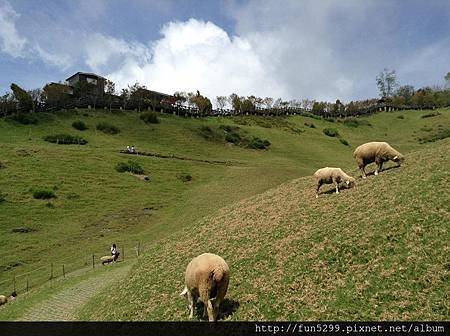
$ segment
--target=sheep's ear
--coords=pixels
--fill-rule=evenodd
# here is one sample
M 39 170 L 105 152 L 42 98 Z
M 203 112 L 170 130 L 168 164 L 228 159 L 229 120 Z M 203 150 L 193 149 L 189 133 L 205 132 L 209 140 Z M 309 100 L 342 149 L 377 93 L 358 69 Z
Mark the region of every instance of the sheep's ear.
M 186 296 L 188 291 L 188 290 L 186 286 L 180 294 L 180 296 Z
M 394 160 L 398 159 L 398 156 L 396 156 L 392 159 Z

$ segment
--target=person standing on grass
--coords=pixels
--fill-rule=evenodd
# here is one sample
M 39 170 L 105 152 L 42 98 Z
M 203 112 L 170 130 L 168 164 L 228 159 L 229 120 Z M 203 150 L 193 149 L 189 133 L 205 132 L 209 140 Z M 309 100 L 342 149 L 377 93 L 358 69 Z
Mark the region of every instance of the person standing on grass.
M 111 248 L 111 255 L 113 256 L 113 260 L 116 261 L 118 258 L 120 254 L 118 251 L 115 243 L 114 242 Z

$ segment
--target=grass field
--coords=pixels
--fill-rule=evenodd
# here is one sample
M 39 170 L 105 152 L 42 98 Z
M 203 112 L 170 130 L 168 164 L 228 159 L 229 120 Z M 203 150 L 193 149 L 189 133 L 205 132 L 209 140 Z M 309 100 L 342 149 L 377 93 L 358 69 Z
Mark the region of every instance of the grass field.
M 146 259 L 140 259 L 139 264 L 131 273 L 130 281 L 117 292 L 117 297 L 133 293 L 138 298 L 139 314 L 133 313 L 136 307 L 128 304 L 106 314 L 106 318 L 133 319 L 176 319 L 185 317 L 184 304 L 174 296 L 181 285 L 183 269 L 189 258 L 198 252 L 213 248 L 214 234 L 224 234 L 249 254 L 247 258 L 236 259 L 226 250 L 216 250 L 228 258 L 237 269 L 253 268 L 257 275 L 272 274 L 279 262 L 275 257 L 268 258 L 267 253 L 276 253 L 287 238 L 282 225 L 276 225 L 275 219 L 282 215 L 274 211 L 273 218 L 260 215 L 269 209 L 297 203 L 312 211 L 315 220 L 310 243 L 288 253 L 286 258 L 295 262 L 297 254 L 312 248 L 325 240 L 338 238 L 330 223 L 317 232 L 323 219 L 333 217 L 326 212 L 334 203 L 313 203 L 307 196 L 297 195 L 292 187 L 283 197 L 271 201 L 266 191 L 296 178 L 309 175 L 322 166 L 337 166 L 354 171 L 353 148 L 366 141 L 388 141 L 404 154 L 448 150 L 447 140 L 422 144 L 423 140 L 432 141 L 446 135 L 450 124 L 450 112 L 447 108 L 434 117 L 420 118 L 428 111 L 405 111 L 393 113 L 382 113 L 366 118 L 370 125 L 356 127 L 298 116 L 274 119 L 251 117 L 192 119 L 163 115 L 160 124 L 146 125 L 135 112 L 116 112 L 111 114 L 103 111 L 81 110 L 41 116 L 39 125 L 24 126 L 0 120 L 0 200 L 0 233 L 4 238 L 0 250 L 0 291 L 11 291 L 12 277 L 41 267 L 29 277 L 30 285 L 37 285 L 49 277 L 52 262 L 55 276 L 60 275 L 62 262 L 71 271 L 85 266 L 94 251 L 99 257 L 114 242 L 131 250 L 139 241 L 144 248 Z M 311 302 L 299 309 L 283 295 L 283 308 L 262 304 L 276 297 L 275 292 L 292 285 L 297 298 L 301 291 L 296 291 L 296 286 L 310 286 L 313 292 L 318 284 L 328 288 L 327 281 L 317 283 L 319 272 L 314 270 L 319 254 L 310 256 L 300 269 L 312 266 L 311 277 L 294 285 L 297 273 L 289 271 L 286 276 L 280 276 L 282 283 L 270 290 L 264 286 L 255 294 L 243 274 L 239 291 L 231 285 L 229 297 L 241 304 L 232 319 L 291 318 L 331 318 L 338 302 L 328 310 L 321 305 L 330 297 L 310 298 Z M 241 214 L 233 211 L 237 229 L 228 230 L 229 222 L 220 214 L 241 205 L 240 201 L 253 196 L 258 198 L 248 201 L 254 207 L 263 202 L 267 206 L 248 216 L 261 220 L 270 235 L 274 234 L 273 247 L 266 241 L 263 252 L 254 233 L 246 232 L 249 227 L 238 225 Z M 118 152 L 127 145 L 134 145 L 140 150 L 197 159 L 229 161 L 229 165 L 203 163 L 195 161 L 144 157 L 134 157 L 150 177 L 150 182 L 143 181 L 128 173 L 119 173 L 114 170 L 117 163 L 129 161 L 130 157 Z M 220 130 L 220 125 L 238 126 L 243 134 L 269 140 L 271 144 L 268 150 L 259 151 L 203 138 L 198 130 L 203 126 Z M 89 142 L 85 145 L 59 145 L 43 141 L 43 136 L 64 133 L 81 136 Z M 200 245 L 207 237 L 192 241 L 191 250 L 186 250 L 185 230 L 193 230 L 197 236 L 205 217 L 213 220 L 206 244 Z M 354 197 L 349 203 L 339 203 L 336 215 L 357 212 L 360 216 L 367 211 Z M 158 277 L 167 277 L 167 291 L 162 293 L 152 277 L 153 264 L 174 272 L 170 278 L 167 272 L 158 272 Z M 344 276 L 344 283 L 339 282 L 337 300 L 343 306 L 355 285 Z M 368 308 L 366 314 L 355 308 L 355 316 L 371 318 L 396 310 Z M 119 128 L 121 133 L 111 135 L 95 130 L 99 122 L 107 122 Z M 52 190 L 57 197 L 49 200 L 34 199 L 32 191 L 40 189 Z M 350 145 L 346 146 L 335 137 L 328 137 L 322 132 L 323 128 L 335 128 Z M 182 251 L 169 266 L 163 262 L 180 240 Z M 445 307 L 424 311 L 424 317 L 442 316 Z M 84 131 L 74 130 L 71 125 L 75 120 L 83 120 L 89 128 Z M 435 199 L 424 198 L 424 202 L 443 202 L 446 193 L 437 193 Z M 308 193 L 311 188 L 310 180 L 301 180 L 302 192 Z M 100 318 L 87 306 L 83 318 Z M 387 230 L 386 226 L 376 227 L 374 219 L 365 223 L 374 230 Z M 445 248 L 442 234 L 430 242 Z M 428 262 L 437 268 L 441 260 L 435 255 Z M 152 300 L 167 302 L 167 306 L 152 307 Z M 178 177 L 183 174 L 192 175 L 192 181 L 184 182 Z M 354 307 L 368 299 L 369 295 L 361 294 Z M 17 286 L 24 289 L 25 276 L 17 278 Z M 441 184 L 438 174 L 430 174 L 428 178 Z M 401 170 L 388 170 L 385 175 L 397 176 Z M 354 236 L 348 242 L 350 251 L 357 232 L 353 229 Z M 438 293 L 448 295 L 448 288 L 441 287 Z M 134 293 L 145 282 L 145 291 Z M 380 216 L 379 222 L 384 223 L 389 217 Z M 376 193 L 365 181 L 368 192 Z M 384 197 L 383 193 L 364 198 Z M 394 251 L 400 244 L 392 241 Z M 25 228 L 28 233 L 13 232 Z M 411 200 L 399 199 L 400 205 Z M 404 230 L 412 223 L 405 221 Z M 438 229 L 437 217 L 432 219 Z M 320 309 L 330 312 L 321 315 Z M 387 290 L 387 296 L 396 295 Z

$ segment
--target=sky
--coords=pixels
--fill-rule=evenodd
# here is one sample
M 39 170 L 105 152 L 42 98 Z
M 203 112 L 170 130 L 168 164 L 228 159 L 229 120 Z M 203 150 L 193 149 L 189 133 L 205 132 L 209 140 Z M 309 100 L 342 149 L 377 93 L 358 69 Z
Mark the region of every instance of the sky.
M 241 96 L 278 97 L 287 100 L 304 98 L 331 101 L 338 99 L 344 102 L 377 97 L 376 76 L 384 69 L 395 70 L 399 85 L 413 85 L 416 89 L 426 86 L 443 85 L 445 76 L 450 70 L 450 0 L 417 1 L 413 0 L 287 0 L 277 1 L 251 0 L 245 1 L 227 0 L 126 0 L 0 0 L 0 94 L 4 94 L 13 82 L 26 89 L 42 88 L 46 83 L 63 81 L 78 71 L 97 73 L 115 82 L 117 90 L 138 82 L 150 89 L 171 94 L 177 91 L 198 91 L 214 100 L 216 96 L 236 93 Z

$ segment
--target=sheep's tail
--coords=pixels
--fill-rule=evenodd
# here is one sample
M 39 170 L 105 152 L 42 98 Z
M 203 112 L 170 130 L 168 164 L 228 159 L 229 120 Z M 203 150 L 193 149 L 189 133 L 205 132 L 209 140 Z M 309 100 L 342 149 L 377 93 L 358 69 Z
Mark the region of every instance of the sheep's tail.
M 212 278 L 216 283 L 221 281 L 223 277 L 225 272 L 221 266 L 219 266 L 214 269 L 212 273 Z

